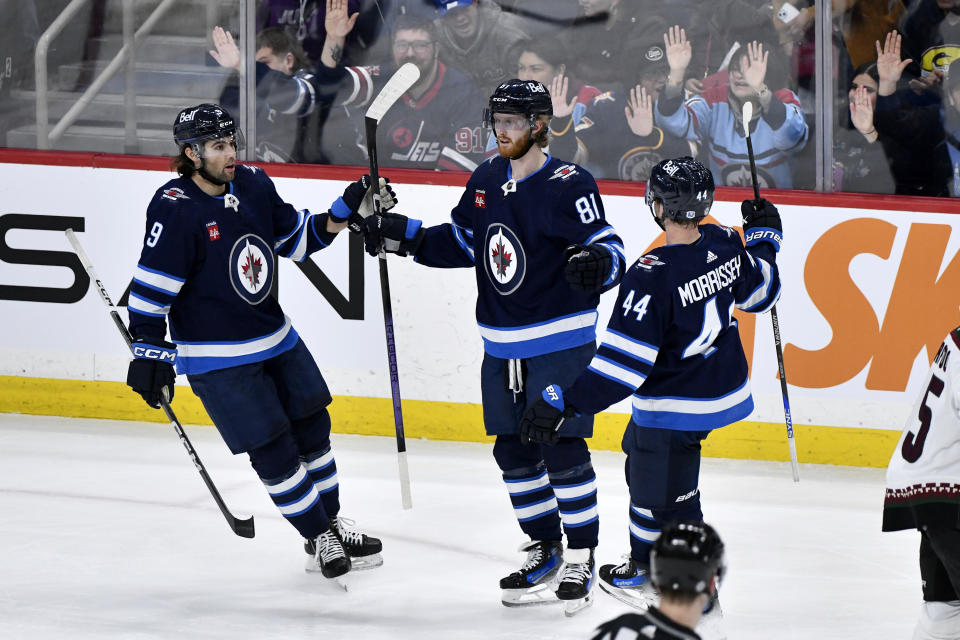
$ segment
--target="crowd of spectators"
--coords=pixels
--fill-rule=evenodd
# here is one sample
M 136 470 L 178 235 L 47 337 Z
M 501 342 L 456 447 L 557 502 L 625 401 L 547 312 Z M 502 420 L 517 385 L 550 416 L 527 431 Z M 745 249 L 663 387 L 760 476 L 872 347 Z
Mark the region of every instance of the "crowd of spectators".
M 342 164 L 365 164 L 361 113 L 393 70 L 406 61 L 418 65 L 422 78 L 385 122 L 380 162 L 385 167 L 468 170 L 491 154 L 492 144 L 480 121 L 486 98 L 505 78 L 537 79 L 550 88 L 554 111 L 550 153 L 586 166 L 597 178 L 640 181 L 661 159 L 690 153 L 710 166 L 719 185 L 744 186 L 751 184 L 744 127 L 751 129 L 760 187 L 813 189 L 816 177 L 815 109 L 827 99 L 815 96 L 816 3 L 810 0 L 717 0 L 708 12 L 697 0 L 261 0 L 258 11 L 257 154 L 261 159 Z M 833 0 L 832 5 L 832 49 L 835 69 L 833 190 L 939 196 L 960 195 L 960 70 L 950 77 L 951 63 L 960 57 L 960 0 Z M 753 102 L 753 120 L 741 122 L 742 105 Z M 229 34 L 219 30 L 212 35 L 219 52 Z M 237 91 L 229 85 L 222 98 L 229 106 Z
M 531 0 L 258 0 L 256 13 L 255 140 L 251 141 L 259 161 L 366 165 L 363 112 L 398 65 L 412 61 L 422 77 L 381 123 L 380 162 L 385 167 L 468 171 L 494 153 L 495 145 L 481 123 L 487 98 L 500 82 L 514 77 L 541 81 L 550 89 L 554 113 L 550 128 L 550 154 L 584 165 L 598 179 L 640 181 L 664 158 L 691 154 L 710 166 L 719 185 L 743 186 L 751 184 L 744 129 L 751 131 L 760 188 L 815 189 L 819 177 L 827 178 L 826 190 L 937 196 L 960 196 L 960 62 L 960 0 L 831 0 L 830 29 L 818 28 L 816 0 Z M 238 108 L 243 77 L 239 26 L 228 21 L 211 32 L 208 64 L 235 70 L 217 98 L 228 108 Z M 18 41 L 0 59 L 0 98 L 25 82 L 30 66 L 23 53 L 33 47 Z M 815 38 L 831 32 L 833 95 L 817 96 Z M 828 104 L 832 115 L 832 167 L 825 168 L 818 153 L 817 109 Z M 19 11 L 15 17 L 21 37 L 35 40 L 39 33 L 35 12 Z M 744 102 L 753 103 L 751 122 L 740 121 Z

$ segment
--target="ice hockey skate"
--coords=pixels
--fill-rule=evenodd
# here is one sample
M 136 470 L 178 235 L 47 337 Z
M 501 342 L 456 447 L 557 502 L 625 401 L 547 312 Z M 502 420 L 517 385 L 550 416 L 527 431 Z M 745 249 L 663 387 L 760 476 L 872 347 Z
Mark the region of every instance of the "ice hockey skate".
M 568 549 L 564 553 L 564 564 L 559 574 L 556 597 L 563 602 L 565 615 L 569 617 L 575 615 L 592 604 L 593 599 L 592 588 L 596 575 L 593 549 Z
M 311 541 L 314 547 L 314 555 L 305 569 L 309 572 L 319 572 L 326 578 L 335 581 L 344 591 L 348 589 L 347 584 L 341 578 L 351 570 L 351 561 L 337 532 L 332 527 Z
M 382 548 L 382 543 L 380 539 L 367 535 L 354 528 L 355 524 L 353 520 L 341 517 L 337 517 L 331 520 L 331 528 L 338 533 L 343 546 L 351 562 L 351 570 L 369 570 L 380 566 L 384 563 L 381 554 Z M 316 560 L 316 545 L 314 539 L 304 539 L 304 550 L 310 556 L 305 567 L 307 572 L 320 572 L 321 568 Z
M 519 570 L 500 580 L 502 592 L 501 600 L 505 607 L 518 607 L 559 603 L 554 591 L 552 579 L 556 576 L 562 563 L 562 544 L 558 541 L 531 541 L 520 546 L 518 550 L 527 553 L 527 557 Z
M 608 564 L 601 567 L 599 571 L 599 585 L 602 590 L 623 603 L 642 611 L 646 611 L 649 606 L 657 604 L 659 597 L 649 578 L 648 568 L 636 562 L 629 556 L 624 556 L 624 562 L 619 565 Z

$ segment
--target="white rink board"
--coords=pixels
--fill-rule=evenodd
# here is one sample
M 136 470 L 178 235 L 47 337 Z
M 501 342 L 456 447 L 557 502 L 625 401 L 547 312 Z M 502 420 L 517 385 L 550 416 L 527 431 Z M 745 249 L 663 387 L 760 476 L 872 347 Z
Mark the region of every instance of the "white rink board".
M 854 218 L 867 220 L 862 225 L 883 248 L 868 244 L 852 247 L 846 277 L 859 289 L 876 318 L 865 318 L 865 326 L 884 322 L 912 228 L 930 228 L 947 238 L 937 277 L 949 272 L 960 245 L 955 229 L 960 221 L 955 215 L 782 205 L 786 244 L 779 258 L 785 290 L 778 308 L 785 345 L 814 352 L 825 348 L 838 333 L 810 290 L 808 253 Z M 85 230 L 79 236 L 111 295 L 117 300 L 129 282 L 142 243 L 145 208 L 155 190 L 173 174 L 154 171 L 0 164 L 0 217 L 10 213 L 82 217 Z M 389 263 L 402 397 L 430 401 L 479 403 L 478 371 L 483 349 L 474 322 L 475 288 L 473 271 L 430 269 L 391 255 Z M 127 362 L 124 348 L 95 291 L 90 290 L 81 302 L 70 304 L 0 300 L 0 375 L 123 381 Z M 303 275 L 287 261 L 280 261 L 280 300 L 314 355 L 335 395 L 389 397 L 377 260 L 365 257 L 364 320 L 343 320 Z M 900 430 L 932 355 L 918 348 L 913 360 L 901 366 L 905 387 L 893 389 L 870 388 L 868 363 L 846 379 L 821 389 L 794 379 L 787 356 L 794 423 Z M 757 317 L 754 343 L 753 384 L 757 407 L 750 421 L 782 422 L 783 412 L 769 316 Z M 607 217 L 624 239 L 629 262 L 636 258 L 661 235 L 640 198 L 604 195 Z M 445 222 L 462 191 L 460 187 L 395 184 L 400 201 L 396 211 L 434 223 Z M 323 210 L 342 192 L 345 182 L 306 179 L 276 178 L 279 194 L 297 207 Z M 74 278 L 68 268 L 10 263 L 0 259 L 0 285 L 68 288 Z M 71 250 L 62 232 L 10 229 L 4 239 L 11 248 L 65 252 Z M 311 258 L 346 296 L 348 279 L 346 236 Z M 722 224 L 739 225 L 739 203 L 717 202 L 713 214 Z M 947 292 L 954 318 L 929 329 L 939 338 L 959 322 L 959 289 Z M 615 297 L 611 291 L 601 299 L 601 329 L 608 317 Z M 916 309 L 916 322 L 922 324 L 930 315 Z M 817 364 L 826 372 L 839 362 Z

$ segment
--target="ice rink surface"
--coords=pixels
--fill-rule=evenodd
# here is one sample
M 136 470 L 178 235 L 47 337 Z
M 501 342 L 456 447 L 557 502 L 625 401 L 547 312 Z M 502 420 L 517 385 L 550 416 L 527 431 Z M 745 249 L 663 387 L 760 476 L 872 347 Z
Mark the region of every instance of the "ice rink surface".
M 301 539 L 276 511 L 244 456 L 232 457 L 212 427 L 188 428 L 189 436 L 232 512 L 256 517 L 256 539 L 241 539 L 229 530 L 170 425 L 0 414 L 0 637 L 13 639 L 158 638 L 489 639 L 590 638 L 596 625 L 630 609 L 597 590 L 594 606 L 567 620 L 558 605 L 509 610 L 499 603 L 498 579 L 519 567 L 524 555 L 515 551 L 523 540 L 488 445 L 408 440 L 414 509 L 401 510 L 394 439 L 333 434 L 344 515 L 383 540 L 385 564 L 379 569 L 351 574 L 351 591 L 338 593 L 319 575 L 304 573 Z M 701 477 L 704 513 L 726 542 L 729 573 L 721 592 L 728 638 L 740 640 L 862 638 L 876 640 L 909 638 L 921 603 L 916 532 L 880 533 L 884 470 L 801 464 L 801 483 L 793 484 L 788 463 L 704 459 Z M 626 492 L 622 453 L 594 452 L 602 526 L 597 564 L 616 562 L 628 548 Z

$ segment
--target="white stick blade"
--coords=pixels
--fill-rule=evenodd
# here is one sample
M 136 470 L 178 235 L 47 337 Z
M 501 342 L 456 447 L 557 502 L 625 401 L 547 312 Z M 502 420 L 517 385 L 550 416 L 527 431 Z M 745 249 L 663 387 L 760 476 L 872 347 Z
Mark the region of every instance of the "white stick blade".
M 750 122 L 752 118 L 753 108 L 752 102 L 748 100 L 744 102 L 742 109 L 742 116 L 744 129 L 746 138 L 750 136 Z
M 387 111 L 420 77 L 420 70 L 412 63 L 406 63 L 398 69 L 381 90 L 367 111 L 364 117 L 379 121 Z

